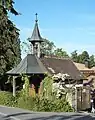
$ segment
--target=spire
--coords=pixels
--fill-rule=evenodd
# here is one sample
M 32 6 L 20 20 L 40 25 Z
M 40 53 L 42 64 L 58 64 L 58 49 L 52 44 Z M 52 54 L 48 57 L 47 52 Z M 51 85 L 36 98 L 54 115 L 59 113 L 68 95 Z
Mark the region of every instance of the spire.
M 35 15 L 36 15 L 35 24 L 33 32 L 31 37 L 30 40 L 31 43 L 39 42 L 43 42 L 42 38 L 40 34 L 40 32 L 38 26 L 38 21 L 37 14 L 38 16 L 37 12 Z
M 38 20 L 37 16 L 38 14 L 36 12 L 35 16 L 36 14 L 35 24 L 33 32 L 31 37 L 29 41 L 30 42 L 32 43 L 33 49 L 33 55 L 34 53 L 37 57 L 38 55 L 38 58 L 40 58 L 41 52 L 41 47 L 40 49 L 41 45 L 40 47 L 41 42 L 43 42 L 43 40 L 40 34 L 40 32 L 38 26 Z
M 36 18 L 35 22 L 38 22 L 37 16 L 38 14 L 36 12 L 35 16 L 36 14 Z

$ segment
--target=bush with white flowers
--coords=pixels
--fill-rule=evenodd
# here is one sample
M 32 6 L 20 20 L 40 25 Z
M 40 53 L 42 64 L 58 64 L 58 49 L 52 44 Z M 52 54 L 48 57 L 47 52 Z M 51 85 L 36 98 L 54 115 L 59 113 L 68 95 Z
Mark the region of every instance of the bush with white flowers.
M 56 93 L 56 97 L 58 98 L 62 96 L 62 95 L 66 95 L 66 94 L 70 88 L 71 87 L 67 87 L 65 83 L 65 80 L 68 79 L 69 80 L 70 79 L 70 75 L 66 74 L 59 73 L 53 76 L 54 81 L 53 82 L 52 89 L 53 93 Z

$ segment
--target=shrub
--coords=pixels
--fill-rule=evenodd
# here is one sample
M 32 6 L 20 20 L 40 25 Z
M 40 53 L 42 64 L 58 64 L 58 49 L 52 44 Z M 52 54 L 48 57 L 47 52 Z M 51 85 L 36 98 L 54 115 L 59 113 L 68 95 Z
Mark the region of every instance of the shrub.
M 22 97 L 18 99 L 18 107 L 31 110 L 34 111 L 39 111 L 52 112 L 50 111 L 59 112 L 72 112 L 73 110 L 69 104 L 68 105 L 68 101 L 67 103 L 64 99 L 59 100 L 61 99 L 56 99 L 55 101 L 47 99 L 48 98 L 43 98 L 41 99 L 38 97 L 33 98 L 35 97 L 26 97 L 28 98 L 24 97 Z
M 14 102 L 15 104 L 15 99 L 12 94 L 13 93 L 2 91 L 0 91 L 0 104 L 2 105 L 13 106 Z
M 46 98 L 42 97 L 41 98 L 37 96 L 35 97 L 29 97 L 29 96 L 27 97 L 23 95 L 22 97 L 22 91 L 17 92 L 16 97 L 14 97 L 11 95 L 13 94 L 8 92 L 2 91 L 0 93 L 0 104 L 3 105 L 14 107 L 17 107 L 26 109 L 34 111 L 41 111 L 52 112 L 50 111 L 59 112 L 72 112 L 73 110 L 66 100 L 64 99 L 55 99 L 54 101 Z
M 55 110 L 57 112 L 72 112 L 73 110 L 69 104 L 65 99 L 58 99 L 54 101 L 55 107 L 56 105 Z
M 48 112 L 55 111 L 53 110 L 55 105 L 53 101 L 45 98 L 44 98 L 40 100 L 39 105 L 39 111 L 44 111 Z

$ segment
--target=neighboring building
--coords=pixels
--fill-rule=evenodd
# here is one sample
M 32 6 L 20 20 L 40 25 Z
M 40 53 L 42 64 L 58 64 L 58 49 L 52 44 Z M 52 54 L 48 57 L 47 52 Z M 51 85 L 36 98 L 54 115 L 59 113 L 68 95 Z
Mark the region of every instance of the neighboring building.
M 82 109 L 90 108 L 90 104 L 92 104 L 90 102 L 93 97 L 95 100 L 95 67 L 89 68 L 84 64 L 80 63 L 75 63 L 74 61 L 74 63 L 81 73 L 84 75 L 85 79 L 83 81 L 83 88 L 82 101 L 83 101 L 82 104 Z
M 91 75 L 95 75 L 95 67 L 89 68 L 84 64 L 80 63 L 75 63 L 74 61 L 74 63 L 77 68 L 84 76 L 86 78 Z

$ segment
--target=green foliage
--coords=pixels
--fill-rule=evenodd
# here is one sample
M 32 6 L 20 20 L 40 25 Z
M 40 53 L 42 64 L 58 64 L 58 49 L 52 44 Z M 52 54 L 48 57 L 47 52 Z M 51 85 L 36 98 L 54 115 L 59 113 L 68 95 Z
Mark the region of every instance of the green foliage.
M 28 76 L 23 75 L 23 79 L 25 82 L 25 89 L 24 89 L 20 91 L 16 92 L 16 97 L 14 97 L 13 98 L 12 93 L 6 92 L 0 92 L 0 104 L 3 105 L 11 106 L 16 107 L 22 108 L 34 111 L 41 111 L 52 112 L 50 111 L 59 112 L 72 112 L 73 110 L 66 100 L 65 98 L 59 99 L 56 98 L 54 94 L 52 94 L 52 86 L 53 80 L 51 76 L 47 76 L 44 80 L 42 84 L 43 86 L 42 92 L 42 96 L 39 96 L 37 95 L 34 97 L 28 95 L 29 93 L 29 81 L 27 77 Z
M 61 48 L 56 48 L 56 47 L 53 42 L 50 41 L 46 39 L 43 40 L 45 41 L 41 43 L 41 53 L 45 54 L 46 55 L 54 55 L 60 57 L 69 57 L 66 51 L 65 51 Z
M 46 39 L 43 39 L 44 42 L 41 43 L 41 53 L 47 55 L 52 55 L 54 51 L 55 46 L 54 43 Z M 33 50 L 31 50 L 31 45 L 28 43 L 27 42 L 28 41 L 32 38 L 28 38 L 26 42 L 23 42 L 21 44 L 21 48 L 23 53 L 29 53 Z
M 61 99 L 56 100 L 58 99 L 54 100 L 55 101 L 42 97 L 43 98 L 35 97 L 36 98 L 28 97 L 20 97 L 22 98 L 18 99 L 18 107 L 31 110 L 34 111 L 39 111 L 52 112 L 50 111 L 59 112 L 72 112 L 73 110 L 66 100 L 64 99 L 59 100 Z
M 64 112 L 62 111 L 66 112 L 70 112 L 74 111 L 69 104 L 65 99 L 58 99 L 54 101 L 55 106 L 56 104 L 55 111 L 60 112 Z
M 5 73 L 5 72 L 9 70 L 13 67 L 20 62 L 21 58 L 20 47 L 19 32 L 19 31 L 12 22 L 8 19 L 7 12 L 7 10 L 5 13 L 4 9 L 2 9 L 1 10 L 2 6 L 0 6 L 0 67 L 1 65 L 0 69 L 0 73 L 1 75 Z
M 41 43 L 41 53 L 42 53 L 46 55 L 52 55 L 54 51 L 55 46 L 54 43 L 46 39 L 43 40 L 45 41 Z
M 84 64 L 86 63 L 84 62 L 89 60 L 89 55 L 87 51 L 83 51 L 81 55 L 80 56 L 80 62 Z
M 71 53 L 71 57 L 73 61 L 79 63 L 83 63 L 83 64 L 87 63 L 89 68 L 93 67 L 94 65 L 95 67 L 95 62 L 94 55 L 91 55 L 91 57 L 87 51 L 84 51 L 80 54 L 77 53 L 77 50 L 75 50 L 75 51 Z
M 0 104 L 3 105 L 12 106 L 16 105 L 16 101 L 12 94 L 8 92 L 2 91 L 0 91 Z
M 74 62 L 84 63 L 82 64 L 84 64 L 86 60 L 87 62 L 89 59 L 89 55 L 87 51 L 84 51 L 80 54 L 77 53 L 77 50 L 75 50 L 75 51 L 71 53 L 71 57 Z
M 52 100 L 42 97 L 41 98 L 37 96 L 36 97 L 26 96 L 22 95 L 22 92 L 21 91 L 17 93 L 16 92 L 16 97 L 14 97 L 13 98 L 12 93 L 6 92 L 2 91 L 4 92 L 0 92 L 0 104 L 3 105 L 14 107 L 17 107 L 26 109 L 34 111 L 39 111 L 52 112 L 50 111 L 59 112 L 72 112 L 73 110 L 66 100 L 64 99 L 58 99 Z
M 53 80 L 51 76 L 49 76 L 45 77 L 45 78 L 42 82 L 42 88 L 43 86 L 42 91 L 41 94 L 42 92 L 42 96 L 44 96 L 46 98 L 51 99 L 52 97 L 52 86 Z
M 71 53 L 71 58 L 74 62 L 78 62 L 78 54 L 76 49 L 75 51 Z
M 95 66 L 95 62 L 94 55 L 91 55 L 89 59 L 89 66 L 90 68 L 94 66 Z
M 13 0 L 0 0 L 0 84 L 1 82 L 4 86 L 6 80 L 7 80 L 5 76 L 3 76 L 7 71 L 11 69 L 20 62 L 21 58 L 20 43 L 19 35 L 19 31 L 15 26 L 11 20 L 9 19 L 8 15 L 8 11 L 9 11 L 14 14 L 16 15 L 18 14 L 15 10 L 13 6 L 14 3 Z
M 24 86 L 25 84 L 25 88 L 23 90 L 23 95 L 25 96 L 29 96 L 29 80 L 27 75 L 22 75 L 22 79 L 25 81 Z
M 16 105 L 20 108 L 22 108 L 32 110 L 32 106 L 34 106 L 33 100 L 29 97 L 25 96 L 23 96 L 19 98 L 18 101 L 18 105 Z
M 56 48 L 58 49 L 54 50 L 54 55 L 60 57 L 69 57 L 66 51 L 65 51 L 61 48 Z
M 21 46 L 20 44 L 21 48 L 22 54 L 31 54 L 32 48 L 31 49 L 31 44 L 30 44 L 28 39 L 29 39 L 28 37 L 27 41 L 21 42 Z
M 14 3 L 14 1 L 12 0 L 0 0 L 0 6 L 4 7 L 2 8 L 9 11 L 13 14 L 15 15 L 19 15 L 19 13 L 15 10 L 13 5 Z
M 45 41 L 41 43 L 41 53 L 45 55 L 54 55 L 60 57 L 69 57 L 69 56 L 66 51 L 65 51 L 61 48 L 56 48 L 56 47 L 53 42 L 50 41 L 46 39 L 43 40 Z M 24 53 L 30 53 L 31 49 L 30 43 L 29 45 L 27 42 L 23 42 L 21 45 L 22 51 Z M 28 40 L 30 39 L 29 37 Z

